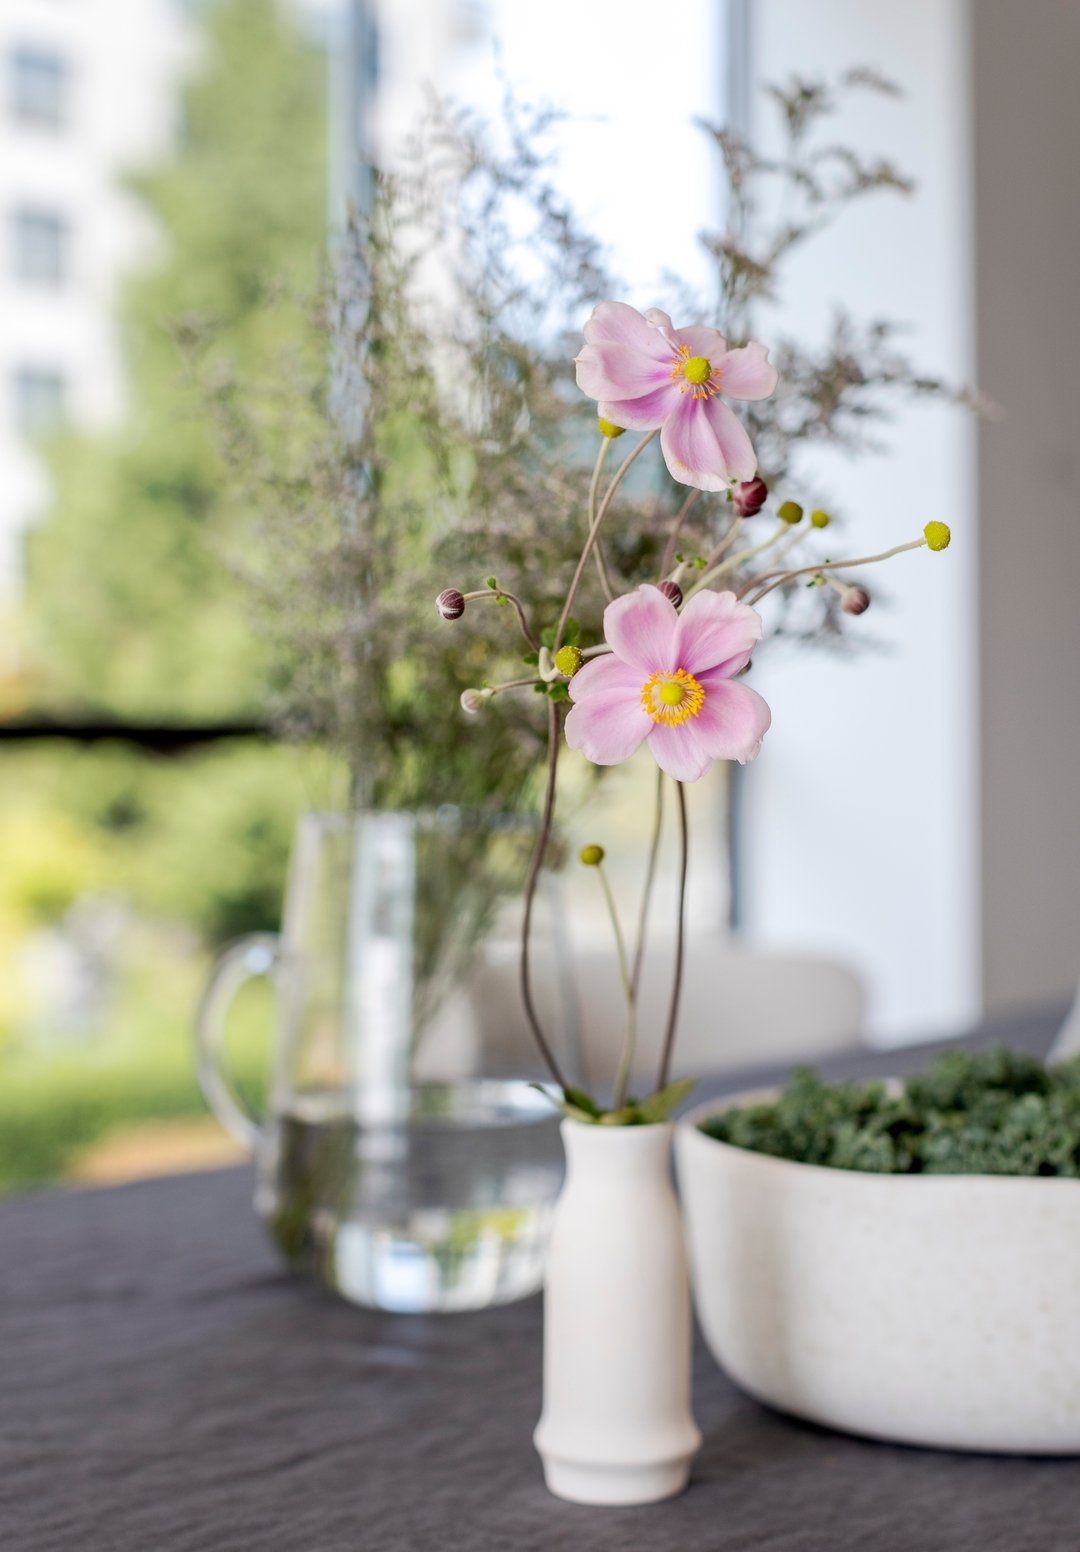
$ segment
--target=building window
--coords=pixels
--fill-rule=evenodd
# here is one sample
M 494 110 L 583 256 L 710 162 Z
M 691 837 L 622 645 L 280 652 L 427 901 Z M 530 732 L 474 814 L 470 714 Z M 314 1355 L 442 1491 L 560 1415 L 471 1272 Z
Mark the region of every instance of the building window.
M 62 56 L 47 49 L 26 46 L 15 49 L 9 57 L 9 96 L 11 111 L 15 119 L 26 124 L 53 130 L 62 128 L 66 118 L 68 77 L 67 67 Z
M 13 269 L 17 279 L 26 283 L 56 287 L 64 284 L 67 272 L 69 226 L 62 216 L 53 211 L 23 206 L 12 214 Z
M 64 420 L 66 404 L 65 382 L 61 374 L 53 369 L 34 366 L 24 366 L 17 369 L 14 375 L 14 407 L 16 423 L 23 434 L 30 437 L 42 435 L 57 428 Z

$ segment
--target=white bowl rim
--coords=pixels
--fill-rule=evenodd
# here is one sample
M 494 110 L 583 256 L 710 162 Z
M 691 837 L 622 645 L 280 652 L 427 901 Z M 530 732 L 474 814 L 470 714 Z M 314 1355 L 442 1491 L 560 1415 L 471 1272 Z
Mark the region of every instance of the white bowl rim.
M 1035 1187 L 1080 1187 L 1080 1177 L 965 1173 L 941 1174 L 862 1171 L 833 1166 L 818 1165 L 760 1152 L 720 1140 L 700 1130 L 701 1121 L 739 1106 L 769 1102 L 780 1096 L 783 1087 L 771 1086 L 733 1092 L 699 1104 L 677 1120 L 676 1137 L 700 1139 L 701 1143 L 743 1160 L 749 1160 L 768 1169 L 800 1173 L 807 1177 L 821 1177 L 832 1182 L 847 1182 L 840 1189 L 880 1189 L 888 1185 L 928 1191 L 968 1186 L 977 1182 L 982 1189 L 990 1187 L 1013 1190 Z M 902 1078 L 891 1076 L 887 1078 L 849 1081 L 881 1081 L 894 1092 L 901 1084 Z

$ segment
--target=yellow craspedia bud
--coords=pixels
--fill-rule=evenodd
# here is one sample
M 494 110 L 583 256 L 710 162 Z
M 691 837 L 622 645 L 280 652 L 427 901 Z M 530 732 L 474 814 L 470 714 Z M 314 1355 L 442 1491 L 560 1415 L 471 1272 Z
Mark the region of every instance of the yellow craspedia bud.
M 782 521 L 791 525 L 799 524 L 803 516 L 803 507 L 795 501 L 787 500 L 779 506 L 777 514 Z
M 568 678 L 573 677 L 585 662 L 584 654 L 580 648 L 575 645 L 567 644 L 560 648 L 554 658 L 554 663 L 557 670 Z
M 951 541 L 951 531 L 947 524 L 937 521 L 931 521 L 924 528 L 923 533 L 928 546 L 931 550 L 938 551 L 946 549 Z
M 830 515 L 825 511 L 821 509 L 816 509 L 810 513 L 810 522 L 812 526 L 819 529 L 823 529 L 829 526 L 831 519 Z
M 625 428 L 619 426 L 599 416 L 598 421 L 598 429 L 603 436 L 610 439 L 616 438 L 624 434 Z
M 603 861 L 605 854 L 603 847 L 596 844 L 590 844 L 582 848 L 579 854 L 580 860 L 585 866 L 599 866 Z

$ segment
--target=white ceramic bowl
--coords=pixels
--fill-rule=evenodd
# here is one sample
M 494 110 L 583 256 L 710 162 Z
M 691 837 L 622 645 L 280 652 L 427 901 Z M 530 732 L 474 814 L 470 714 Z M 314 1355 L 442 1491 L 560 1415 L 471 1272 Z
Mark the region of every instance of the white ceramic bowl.
M 697 1312 L 710 1348 L 720 1364 L 745 1391 L 785 1411 L 841 1430 L 913 1444 L 983 1451 L 1080 1454 L 1080 1180 L 981 1176 L 884 1176 L 821 1168 L 761 1155 L 716 1141 L 698 1131 L 696 1124 L 726 1107 L 774 1097 L 759 1090 L 697 1108 L 678 1127 L 676 1149 Z

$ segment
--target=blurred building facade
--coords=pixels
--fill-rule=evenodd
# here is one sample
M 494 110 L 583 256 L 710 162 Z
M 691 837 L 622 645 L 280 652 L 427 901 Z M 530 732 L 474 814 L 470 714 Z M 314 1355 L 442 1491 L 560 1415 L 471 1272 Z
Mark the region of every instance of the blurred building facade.
M 10 601 L 19 588 L 21 534 L 47 501 L 47 486 L 34 443 L 62 422 L 94 428 L 116 420 L 125 400 L 115 310 L 117 286 L 124 273 L 153 253 L 154 234 L 124 176 L 158 156 L 177 132 L 177 85 L 191 53 L 191 32 L 181 0 L 83 0 L 78 6 L 32 0 L 8 0 L 0 10 L 0 224 L 0 601 Z

